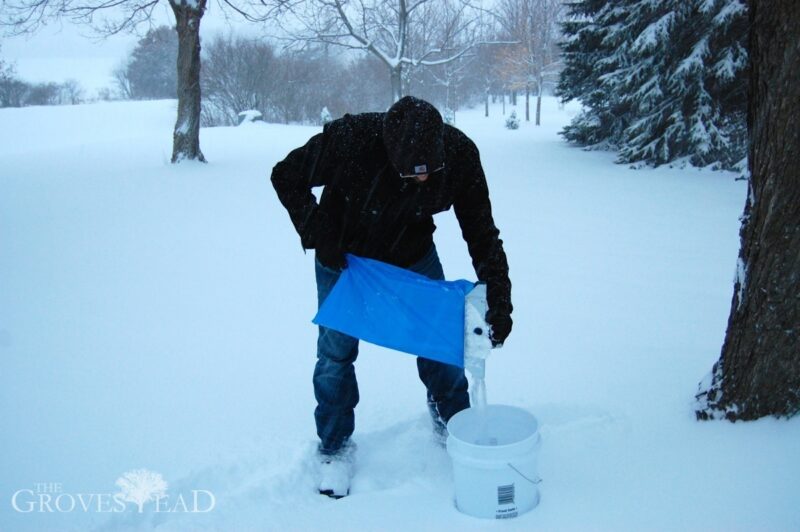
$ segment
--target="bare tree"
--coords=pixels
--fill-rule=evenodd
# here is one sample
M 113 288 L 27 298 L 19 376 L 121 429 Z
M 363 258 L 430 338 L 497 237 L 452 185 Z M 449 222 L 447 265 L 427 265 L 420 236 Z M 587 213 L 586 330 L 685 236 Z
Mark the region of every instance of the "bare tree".
M 348 112 L 378 111 L 385 109 L 389 86 L 383 65 L 370 54 L 359 54 L 355 57 L 341 57 L 324 46 L 280 50 L 273 45 L 260 39 L 221 36 L 214 39 L 204 48 L 203 63 L 203 126 L 238 124 L 240 112 L 253 109 L 259 111 L 264 120 L 272 122 L 320 124 L 322 108 L 327 108 L 334 118 Z
M 740 233 L 741 246 L 728 326 L 720 358 L 707 379 L 700 386 L 697 415 L 699 419 L 750 420 L 770 415 L 790 417 L 800 412 L 800 151 L 800 136 L 797 125 L 800 120 L 800 86 L 797 82 L 797 73 L 800 68 L 800 4 L 795 0 L 753 0 L 750 5 L 750 72 L 748 110 L 750 184 Z
M 74 22 L 88 24 L 101 35 L 107 36 L 132 29 L 151 20 L 155 8 L 161 0 L 4 0 L 0 16 L 0 24 L 8 34 L 19 34 L 36 31 L 41 26 L 53 20 L 67 19 Z M 177 82 L 178 114 L 173 134 L 173 147 L 172 162 L 178 162 L 184 159 L 206 161 L 199 146 L 199 134 L 201 103 L 200 80 L 200 23 L 207 6 L 207 0 L 166 0 L 175 16 L 178 37 Z M 221 0 L 221 5 L 225 5 L 237 12 L 242 12 L 231 0 Z
M 61 102 L 60 97 L 61 88 L 59 84 L 54 82 L 43 82 L 29 85 L 24 100 L 24 105 L 29 106 L 38 106 L 57 105 Z
M 412 35 L 411 45 L 423 48 L 430 42 L 435 41 L 439 43 L 440 51 L 432 53 L 431 58 L 445 57 L 460 49 L 468 51 L 452 60 L 428 66 L 423 69 L 423 81 L 431 81 L 444 91 L 443 103 L 446 119 L 454 121 L 456 111 L 459 107 L 462 87 L 474 68 L 478 49 L 487 47 L 474 44 L 482 41 L 478 33 L 484 29 L 483 11 L 467 11 L 463 3 L 452 0 L 443 0 L 433 5 L 425 6 L 421 22 L 418 27 L 417 35 Z M 471 23 L 466 23 L 469 16 Z
M 168 0 L 175 16 L 179 43 L 177 68 L 178 74 L 178 115 L 173 135 L 173 146 L 172 163 L 185 159 L 195 159 L 205 162 L 199 143 L 199 136 L 201 105 L 200 71 L 201 67 L 199 30 L 201 20 L 206 8 L 206 0 Z
M 562 0 L 501 0 L 498 11 L 498 17 L 509 38 L 520 42 L 515 46 L 506 48 L 502 51 L 501 72 L 510 90 L 525 90 L 526 121 L 530 121 L 530 96 L 532 88 L 536 90 L 537 102 L 535 125 L 540 125 L 541 99 L 545 84 L 555 84 L 558 80 L 558 75 L 561 65 L 558 43 L 561 33 L 559 24 L 563 11 Z
M 84 92 L 79 82 L 74 79 L 69 79 L 61 84 L 61 103 L 72 105 L 82 103 L 84 95 Z
M 336 100 L 331 100 L 328 106 L 334 118 L 340 116 L 346 112 L 381 111 L 386 109 L 386 94 L 390 93 L 391 88 L 390 81 L 385 74 L 385 68 L 382 62 L 373 55 L 369 54 L 360 54 L 360 57 L 348 61 L 341 75 L 335 75 L 340 71 L 334 70 L 333 89 L 333 94 L 337 96 Z M 352 80 L 359 80 L 353 84 Z
M 14 65 L 7 63 L 0 57 L 0 108 L 5 107 L 18 107 L 22 105 L 24 97 L 28 89 L 28 85 L 17 78 Z
M 491 46 L 475 46 L 475 56 L 470 58 L 465 72 L 466 76 L 463 84 L 463 91 L 472 95 L 480 95 L 480 100 L 484 106 L 484 116 L 489 118 L 490 102 L 495 102 L 498 95 L 504 91 L 500 65 L 500 59 L 507 46 Z M 499 40 L 493 27 L 486 26 L 487 35 L 483 40 L 491 42 Z M 516 45 L 512 43 L 508 46 Z
M 126 99 L 132 99 L 133 95 L 127 62 L 123 62 L 112 70 L 113 83 L 116 88 L 119 98 Z
M 219 124 L 232 125 L 237 123 L 240 112 L 248 110 L 259 110 L 267 118 L 271 98 L 278 89 L 278 60 L 275 55 L 273 46 L 260 40 L 229 36 L 216 36 L 205 51 L 203 62 L 204 75 L 203 80 L 204 106 L 203 111 L 209 118 L 213 117 Z
M 448 48 L 445 43 L 455 35 L 468 35 L 478 20 L 477 13 L 468 0 L 360 0 L 356 2 L 345 0 L 261 0 L 267 4 L 273 3 L 280 11 L 279 23 L 290 40 L 298 44 L 319 43 L 366 51 L 379 59 L 388 69 L 391 81 L 392 101 L 398 100 L 406 91 L 407 69 L 439 65 L 455 60 L 465 54 L 475 43 L 466 38 L 454 49 Z M 453 25 L 438 26 L 439 31 L 432 31 L 431 16 L 444 5 L 455 6 Z
M 501 58 L 509 47 L 517 46 L 520 42 L 512 40 L 504 41 L 502 37 L 502 28 L 497 20 L 496 11 L 490 13 L 486 20 L 481 24 L 484 35 L 481 40 L 488 42 L 505 42 L 503 45 L 480 46 L 476 47 L 476 57 L 470 69 L 470 73 L 476 84 L 476 88 L 483 94 L 484 112 L 485 117 L 489 117 L 489 102 L 495 102 L 499 95 L 503 100 L 503 116 L 505 112 L 505 84 L 502 78 Z
M 469 58 L 463 57 L 453 61 L 446 63 L 435 69 L 430 69 L 430 74 L 435 83 L 443 88 L 445 93 L 444 104 L 445 114 L 445 118 L 454 123 L 455 119 L 455 113 L 459 107 L 459 89 L 465 78 L 472 63 Z

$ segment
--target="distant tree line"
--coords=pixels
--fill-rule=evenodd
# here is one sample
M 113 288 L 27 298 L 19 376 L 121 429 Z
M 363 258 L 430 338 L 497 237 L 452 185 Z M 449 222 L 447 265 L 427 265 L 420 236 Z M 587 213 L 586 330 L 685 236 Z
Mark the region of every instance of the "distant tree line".
M 227 125 L 236 123 L 238 113 L 247 109 L 256 109 L 269 122 L 322 123 L 321 110 L 326 107 L 334 118 L 349 113 L 385 110 L 391 103 L 391 79 L 381 61 L 372 55 L 361 53 L 342 54 L 326 45 L 319 45 L 300 50 L 283 50 L 265 41 L 241 37 L 227 36 L 215 38 L 204 50 L 202 90 L 203 94 L 203 119 L 205 125 Z M 451 121 L 455 120 L 455 112 L 461 107 L 481 102 L 485 95 L 484 81 L 478 75 L 468 76 L 469 66 L 474 66 L 475 57 L 468 56 L 454 61 L 446 67 L 407 70 L 403 79 L 408 92 L 427 99 L 436 104 Z
M 385 109 L 402 95 L 413 94 L 434 102 L 451 123 L 462 106 L 483 103 L 488 117 L 491 101 L 507 94 L 515 106 L 519 95 L 525 98 L 524 120 L 540 123 L 541 94 L 553 89 L 564 100 L 579 100 L 585 108 L 562 133 L 577 145 L 617 149 L 620 162 L 658 165 L 684 159 L 694 165 L 729 169 L 740 167 L 746 152 L 746 0 L 491 0 L 362 0 L 222 0 L 220 7 L 243 17 L 271 38 L 256 39 L 232 35 L 216 37 L 200 48 L 199 28 L 207 0 L 165 0 L 175 13 L 175 26 L 151 29 L 115 73 L 118 94 L 125 98 L 178 98 L 178 116 L 174 126 L 173 160 L 204 159 L 199 144 L 199 125 L 235 124 L 241 111 L 256 109 L 269 121 L 319 123 L 323 107 L 335 117 L 347 112 Z M 88 24 L 106 36 L 152 21 L 152 13 L 159 0 L 125 0 L 100 4 L 79 0 L 7 0 L 0 14 L 0 28 L 11 34 L 27 33 L 54 19 L 66 18 Z M 39 87 L 29 97 L 52 100 L 47 88 Z
M 478 49 L 491 43 L 499 22 L 479 5 L 481 0 L 305 0 L 221 0 L 218 7 L 256 24 L 284 44 L 275 64 L 281 67 L 272 80 L 263 80 L 249 97 L 266 110 L 265 116 L 282 116 L 284 120 L 308 120 L 311 106 L 315 117 L 324 105 L 318 98 L 319 89 L 327 87 L 325 100 L 330 99 L 332 81 L 340 82 L 348 90 L 340 92 L 343 99 L 357 100 L 351 111 L 386 107 L 416 86 L 423 96 L 437 86 L 444 89 L 444 114 L 452 120 L 455 109 L 472 95 L 461 83 L 471 70 L 466 61 L 479 55 Z M 173 162 L 205 159 L 200 148 L 199 129 L 202 115 L 207 123 L 231 121 L 231 95 L 209 92 L 204 104 L 201 94 L 203 87 L 229 87 L 225 79 L 203 79 L 199 27 L 207 8 L 207 0 L 165 0 L 174 14 L 178 56 L 175 65 L 178 112 L 173 131 Z M 0 11 L 0 26 L 6 34 L 17 35 L 36 31 L 50 22 L 64 19 L 88 25 L 101 35 L 112 35 L 151 23 L 159 0 L 123 0 L 97 3 L 84 0 L 7 0 Z M 146 73 L 135 71 L 138 64 L 147 65 L 135 55 L 118 69 L 121 95 L 132 98 L 159 97 L 163 92 L 157 80 L 166 77 L 158 74 L 144 86 L 136 84 Z M 284 90 L 264 100 L 262 87 L 282 78 Z M 384 79 L 371 84 L 375 64 L 382 64 Z M 161 35 L 152 33 L 152 42 L 139 43 L 144 48 L 165 43 Z M 389 87 L 380 105 L 372 103 L 381 86 Z M 328 70 L 309 72 L 309 65 L 321 62 Z M 342 54 L 345 50 L 360 51 L 368 57 Z M 231 41 L 232 46 L 246 45 L 245 41 Z M 345 95 L 349 91 L 365 93 L 361 95 Z M 513 0 L 534 3 L 538 0 Z M 331 102 L 334 113 L 338 105 Z
M 62 83 L 51 82 L 33 83 L 27 82 L 19 78 L 13 65 L 6 62 L 0 57 L 0 108 L 42 105 L 58 105 L 82 103 L 84 96 L 83 90 L 78 82 L 74 80 L 68 80 Z
M 284 123 L 320 123 L 322 109 L 326 106 L 335 117 L 345 113 L 384 109 L 389 82 L 374 58 L 364 57 L 343 60 L 330 50 L 319 48 L 281 51 L 274 45 L 263 40 L 229 35 L 216 37 L 204 48 L 203 63 L 204 75 L 202 81 L 203 105 L 202 117 L 204 125 L 229 125 L 237 123 L 239 112 L 252 109 L 258 110 L 266 121 Z
M 745 0 L 664 0 L 656 2 L 629 0 L 584 0 L 569 2 L 569 12 L 564 25 L 564 65 L 557 93 L 565 100 L 578 99 L 584 104 L 584 112 L 575 118 L 563 133 L 567 139 L 584 146 L 610 147 L 619 151 L 619 162 L 658 165 L 684 158 L 697 167 L 712 165 L 727 169 L 737 168 L 746 156 L 747 60 L 748 19 Z
M 489 110 L 488 102 L 507 95 L 516 106 L 518 93 L 539 98 L 556 85 L 559 66 L 559 22 L 563 10 L 558 0 L 503 0 L 494 16 L 467 11 L 467 1 L 416 2 L 417 11 L 406 13 L 406 24 L 417 23 L 417 31 L 406 30 L 405 57 L 392 63 L 394 41 L 386 41 L 374 52 L 322 34 L 322 30 L 271 40 L 233 35 L 218 35 L 203 45 L 201 57 L 202 125 L 236 125 L 241 111 L 255 109 L 269 122 L 320 123 L 323 107 L 335 118 L 346 113 L 385 110 L 399 94 L 413 94 L 437 104 L 448 122 L 455 122 L 458 109 L 485 103 L 487 117 Z M 179 37 L 165 26 L 151 29 L 114 73 L 117 94 L 124 99 L 174 98 L 177 81 L 175 67 Z M 372 22 L 352 31 L 367 38 L 379 22 L 390 25 L 392 13 L 367 11 L 361 19 Z M 298 17 L 304 14 L 296 9 L 291 14 Z M 383 0 L 379 4 L 389 6 L 393 1 Z

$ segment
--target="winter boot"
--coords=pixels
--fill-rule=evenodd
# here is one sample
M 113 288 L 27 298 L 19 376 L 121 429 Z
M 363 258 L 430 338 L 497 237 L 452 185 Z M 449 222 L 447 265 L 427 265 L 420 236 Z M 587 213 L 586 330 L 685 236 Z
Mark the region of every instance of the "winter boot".
M 336 499 L 349 495 L 350 487 L 350 482 L 353 476 L 354 462 L 355 444 L 349 442 L 337 452 L 333 454 L 319 454 L 319 475 L 318 490 L 320 494 Z

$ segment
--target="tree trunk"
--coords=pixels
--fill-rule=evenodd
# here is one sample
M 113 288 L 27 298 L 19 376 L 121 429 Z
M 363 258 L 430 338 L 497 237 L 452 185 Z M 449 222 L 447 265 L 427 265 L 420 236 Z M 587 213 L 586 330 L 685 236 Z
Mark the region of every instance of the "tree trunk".
M 699 387 L 697 413 L 698 419 L 750 420 L 769 415 L 790 417 L 800 411 L 800 148 L 800 85 L 796 82 L 800 67 L 800 3 L 795 0 L 754 0 L 751 4 L 749 107 L 748 111 L 750 183 L 740 236 L 741 246 L 731 311 L 721 355 L 710 375 Z
M 541 81 L 538 85 L 538 90 L 536 106 L 536 110 L 535 125 L 540 126 L 541 111 L 542 91 L 542 85 Z
M 172 162 L 176 163 L 186 159 L 205 162 L 199 143 L 199 136 L 201 105 L 200 72 L 200 43 L 199 32 L 201 19 L 205 11 L 206 0 L 200 0 L 196 4 L 187 0 L 171 0 L 170 4 L 175 15 L 179 42 L 177 66 L 178 82 L 177 92 L 178 100 L 178 113 L 173 136 L 173 147 Z
M 530 88 L 529 84 L 526 83 L 525 90 L 525 118 L 526 122 L 530 122 Z
M 490 97 L 488 89 L 485 94 L 485 117 L 489 118 L 489 101 Z
M 398 64 L 398 65 L 390 70 L 390 74 L 392 95 L 392 104 L 402 98 L 403 89 L 402 84 L 402 64 Z

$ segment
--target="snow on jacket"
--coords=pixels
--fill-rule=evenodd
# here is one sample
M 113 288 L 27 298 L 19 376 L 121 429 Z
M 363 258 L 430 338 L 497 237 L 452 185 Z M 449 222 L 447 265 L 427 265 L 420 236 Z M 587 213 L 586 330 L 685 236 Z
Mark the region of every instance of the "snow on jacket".
M 287 210 L 305 249 L 312 249 L 323 239 L 335 242 L 341 251 L 406 267 L 420 260 L 433 244 L 433 215 L 453 208 L 469 250 L 478 279 L 486 283 L 490 309 L 509 316 L 512 309 L 506 255 L 492 216 L 488 190 L 477 147 L 463 132 L 449 125 L 444 126 L 445 166 L 420 183 L 401 178 L 389 161 L 383 139 L 383 113 L 365 113 L 345 116 L 325 125 L 323 132 L 314 136 L 303 146 L 294 150 L 273 168 L 271 180 L 281 202 Z M 325 186 L 318 204 L 310 189 Z

